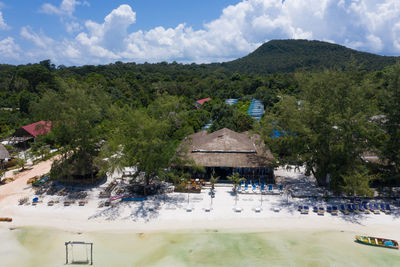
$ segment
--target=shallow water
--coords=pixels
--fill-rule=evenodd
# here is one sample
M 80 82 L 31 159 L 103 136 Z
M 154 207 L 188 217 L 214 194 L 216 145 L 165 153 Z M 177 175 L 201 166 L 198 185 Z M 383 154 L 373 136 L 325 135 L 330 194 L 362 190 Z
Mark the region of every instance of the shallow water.
M 400 260 L 400 251 L 366 246 L 354 243 L 354 237 L 356 233 L 335 231 L 317 232 L 308 231 L 298 232 L 293 231 L 253 233 L 235 233 L 212 231 L 160 233 L 145 234 L 123 233 L 114 234 L 98 232 L 80 234 L 49 229 L 29 228 L 12 230 L 7 233 L 8 239 L 7 243 L 12 243 L 5 254 L 4 248 L 0 248 L 0 255 L 8 257 L 7 266 L 65 266 L 65 250 L 64 241 L 85 241 L 94 243 L 94 266 L 172 266 L 176 267 L 185 266 L 260 266 L 399 266 Z M 86 251 L 74 247 L 74 257 L 81 257 L 86 258 Z

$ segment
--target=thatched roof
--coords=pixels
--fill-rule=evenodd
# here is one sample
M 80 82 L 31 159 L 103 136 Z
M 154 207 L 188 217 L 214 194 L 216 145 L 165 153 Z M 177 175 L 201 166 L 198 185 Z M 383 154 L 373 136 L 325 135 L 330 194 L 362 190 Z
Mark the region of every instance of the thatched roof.
M 3 160 L 7 158 L 10 158 L 10 155 L 6 148 L 1 144 L 0 145 L 0 160 Z
M 193 159 L 197 165 L 207 167 L 266 167 L 270 165 L 275 161 L 270 151 L 265 149 L 265 147 L 259 135 L 252 135 L 247 132 L 242 133 L 238 133 L 225 128 L 209 134 L 205 130 L 191 135 L 184 141 L 188 147 L 186 155 L 189 159 Z

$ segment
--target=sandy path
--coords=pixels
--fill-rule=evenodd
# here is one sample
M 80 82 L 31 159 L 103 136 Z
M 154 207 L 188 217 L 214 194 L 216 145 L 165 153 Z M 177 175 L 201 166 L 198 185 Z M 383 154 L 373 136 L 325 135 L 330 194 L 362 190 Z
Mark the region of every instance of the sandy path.
M 13 182 L 0 186 L 0 205 L 4 206 L 11 203 L 15 205 L 16 199 L 29 196 L 29 191 L 23 190 L 31 186 L 27 184 L 27 180 L 35 176 L 40 176 L 50 171 L 52 163 L 54 158 L 45 161 L 31 167 L 31 169 L 18 174 L 14 176 L 15 180 Z

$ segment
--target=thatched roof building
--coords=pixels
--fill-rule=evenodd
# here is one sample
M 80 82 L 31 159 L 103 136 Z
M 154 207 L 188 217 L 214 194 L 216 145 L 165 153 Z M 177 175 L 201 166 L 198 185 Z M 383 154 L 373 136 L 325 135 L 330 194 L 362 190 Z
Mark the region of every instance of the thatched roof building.
M 6 148 L 1 144 L 0 145 L 0 162 L 2 162 L 6 159 L 9 159 L 10 157 L 10 155 Z
M 209 134 L 205 130 L 191 135 L 184 141 L 188 147 L 186 154 L 188 158 L 193 160 L 197 165 L 207 167 L 250 168 L 262 168 L 271 166 L 274 162 L 274 159 L 270 151 L 266 149 L 264 143 L 259 135 L 253 135 L 247 132 L 242 133 L 238 133 L 226 128 L 225 128 Z

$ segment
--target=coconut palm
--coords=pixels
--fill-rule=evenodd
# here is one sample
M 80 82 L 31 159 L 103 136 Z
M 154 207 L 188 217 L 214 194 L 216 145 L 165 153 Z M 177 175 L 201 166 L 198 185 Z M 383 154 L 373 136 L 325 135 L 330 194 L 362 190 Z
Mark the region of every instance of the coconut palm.
M 234 188 L 234 192 L 237 193 L 237 188 L 240 184 L 241 182 L 247 180 L 244 178 L 239 176 L 239 173 L 236 173 L 230 176 L 227 176 L 228 180 L 230 180 L 232 183 Z

